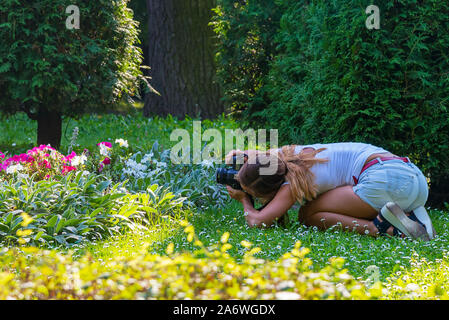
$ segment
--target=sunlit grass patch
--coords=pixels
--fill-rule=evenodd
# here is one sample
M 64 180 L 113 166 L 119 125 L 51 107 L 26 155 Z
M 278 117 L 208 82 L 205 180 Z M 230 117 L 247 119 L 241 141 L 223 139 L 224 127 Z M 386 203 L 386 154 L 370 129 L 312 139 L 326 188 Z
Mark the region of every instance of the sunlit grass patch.
M 206 245 L 216 243 L 223 232 L 230 232 L 229 242 L 234 247 L 227 252 L 238 260 L 241 258 L 244 248 L 239 245 L 241 241 L 248 241 L 261 248 L 257 256 L 261 258 L 276 261 L 286 252 L 292 249 L 296 241 L 300 241 L 306 247 L 311 249 L 309 256 L 316 268 L 321 268 L 327 265 L 332 258 L 341 257 L 345 260 L 344 267 L 349 269 L 352 275 L 362 280 L 367 279 L 372 273 L 372 266 L 377 267 L 379 280 L 384 281 L 391 275 L 398 271 L 401 266 L 406 269 L 411 267 L 412 256 L 416 253 L 431 260 L 441 259 L 449 247 L 449 217 L 447 213 L 434 210 L 430 214 L 435 224 L 438 235 L 435 239 L 429 242 L 414 241 L 390 237 L 383 237 L 375 238 L 350 232 L 344 232 L 336 229 L 323 232 L 313 228 L 308 228 L 297 221 L 297 212 L 293 210 L 289 211 L 290 223 L 286 228 L 277 226 L 265 229 L 251 228 L 247 226 L 240 204 L 234 203 L 223 209 L 212 209 L 201 211 L 196 211 L 189 221 L 194 225 L 200 240 Z M 163 241 L 154 243 L 153 252 L 162 252 L 168 243 L 173 242 L 175 251 L 192 251 L 192 244 L 185 241 L 181 229 Z
M 384 298 L 387 299 L 440 299 L 449 300 L 449 255 L 446 251 L 442 259 L 436 259 L 432 261 L 414 254 L 411 260 L 411 267 L 408 269 L 402 267 L 388 279 L 385 285 L 387 293 Z

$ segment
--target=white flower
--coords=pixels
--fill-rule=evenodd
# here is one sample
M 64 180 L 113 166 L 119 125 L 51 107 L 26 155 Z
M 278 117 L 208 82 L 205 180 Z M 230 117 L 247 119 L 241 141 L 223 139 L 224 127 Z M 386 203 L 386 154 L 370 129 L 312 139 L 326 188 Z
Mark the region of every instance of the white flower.
M 279 300 L 297 300 L 301 298 L 301 297 L 298 293 L 292 292 L 287 292 L 283 291 L 285 292 L 276 292 L 275 294 L 275 298 Z
M 71 164 L 73 166 L 78 166 L 83 164 L 87 161 L 87 157 L 84 155 L 80 155 L 82 156 L 76 156 L 72 159 Z
M 9 166 L 6 170 L 6 173 L 9 174 L 11 174 L 19 172 L 25 168 L 20 164 L 18 164 L 16 165 Z
M 420 288 L 419 285 L 418 285 L 414 283 L 411 283 L 407 284 L 407 285 L 405 289 L 409 291 L 415 291 L 413 292 L 419 291 Z
M 116 138 L 115 143 L 117 143 L 121 146 L 119 147 L 123 147 L 128 148 L 129 147 L 128 142 L 127 140 L 121 139 L 117 139 Z
M 144 178 L 148 176 L 146 172 L 148 168 L 147 166 L 139 163 L 131 159 L 130 159 L 126 161 L 125 165 L 126 167 L 122 170 L 124 174 L 135 177 L 136 178 Z
M 57 151 L 55 150 L 51 150 L 50 153 L 50 157 L 51 159 L 56 160 L 57 158 Z
M 204 159 L 201 163 L 202 166 L 208 168 L 210 168 L 214 166 L 214 162 L 212 160 Z
M 167 167 L 167 163 L 163 162 L 157 162 L 156 166 L 157 164 L 157 167 Z
M 100 144 L 99 146 L 100 150 L 100 154 L 104 156 L 109 156 L 109 152 L 111 151 L 109 151 L 110 147 L 109 149 L 106 145 L 103 144 Z
M 153 155 L 153 153 L 149 153 L 151 154 L 145 154 L 142 160 L 141 161 L 142 164 L 147 163 L 151 163 Z

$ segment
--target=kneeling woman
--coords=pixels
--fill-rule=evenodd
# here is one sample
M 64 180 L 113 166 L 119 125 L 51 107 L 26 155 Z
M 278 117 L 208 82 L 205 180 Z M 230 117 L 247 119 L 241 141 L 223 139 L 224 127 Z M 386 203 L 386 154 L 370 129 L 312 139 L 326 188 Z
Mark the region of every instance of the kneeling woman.
M 401 158 L 383 149 L 369 144 L 357 143 L 335 143 L 301 146 L 297 145 L 285 146 L 280 149 L 272 149 L 266 152 L 251 150 L 244 152 L 234 150 L 227 155 L 227 163 L 233 155 L 243 153 L 248 155 L 248 159 L 239 171 L 237 178 L 245 192 L 227 186 L 230 196 L 243 204 L 247 222 L 251 226 L 268 226 L 281 217 L 298 201 L 301 205 L 298 216 L 300 222 L 323 229 L 338 225 L 347 230 L 353 230 L 359 233 L 374 236 L 385 234 L 416 239 L 429 240 L 435 237 L 435 231 L 431 221 L 424 207 L 428 196 L 428 188 L 425 176 L 408 158 Z M 263 200 L 267 204 L 260 212 L 254 208 L 247 194 Z M 278 165 L 275 174 L 269 175 L 260 174 L 262 168 L 272 165 Z

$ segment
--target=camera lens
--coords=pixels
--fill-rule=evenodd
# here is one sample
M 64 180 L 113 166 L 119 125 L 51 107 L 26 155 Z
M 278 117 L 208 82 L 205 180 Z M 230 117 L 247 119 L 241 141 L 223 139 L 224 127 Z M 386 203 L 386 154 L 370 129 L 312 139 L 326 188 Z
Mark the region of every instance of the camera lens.
M 217 183 L 225 185 L 228 185 L 235 189 L 241 190 L 242 189 L 239 182 L 235 179 L 236 174 L 238 174 L 238 171 L 232 169 L 220 168 L 216 170 L 216 179 Z

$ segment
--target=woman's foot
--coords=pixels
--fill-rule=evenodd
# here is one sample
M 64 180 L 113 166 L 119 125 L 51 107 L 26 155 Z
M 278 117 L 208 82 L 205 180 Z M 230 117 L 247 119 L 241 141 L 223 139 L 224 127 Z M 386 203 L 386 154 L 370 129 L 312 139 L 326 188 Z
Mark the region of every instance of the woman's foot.
M 418 221 L 415 221 L 408 217 L 404 211 L 396 204 L 392 202 L 388 202 L 382 209 L 377 218 L 375 218 L 373 222 L 380 234 L 391 234 L 395 236 L 404 237 L 408 237 L 412 239 L 418 239 L 426 241 L 430 240 L 429 234 L 428 234 L 424 225 Z

